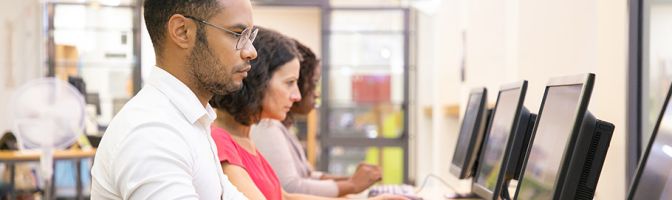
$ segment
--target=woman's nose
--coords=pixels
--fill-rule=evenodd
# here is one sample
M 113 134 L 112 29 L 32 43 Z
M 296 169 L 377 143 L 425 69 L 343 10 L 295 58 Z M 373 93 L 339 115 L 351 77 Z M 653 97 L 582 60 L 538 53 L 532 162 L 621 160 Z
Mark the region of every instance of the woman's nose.
M 313 93 L 315 98 L 316 98 L 316 99 L 320 97 L 320 91 L 319 93 L 316 89 Z
M 301 101 L 301 97 L 302 98 L 300 93 L 298 92 L 292 92 L 290 95 L 290 99 L 292 102 L 296 102 Z

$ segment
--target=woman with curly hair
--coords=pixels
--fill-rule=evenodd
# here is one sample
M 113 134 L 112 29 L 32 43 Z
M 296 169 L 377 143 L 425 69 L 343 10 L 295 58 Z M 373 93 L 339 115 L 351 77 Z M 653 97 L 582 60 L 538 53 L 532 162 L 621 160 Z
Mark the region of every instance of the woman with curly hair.
M 299 61 L 300 57 L 292 40 L 274 31 L 267 29 L 259 28 L 259 32 L 254 44 L 257 49 L 258 55 L 257 59 L 251 61 L 252 68 L 245 79 L 241 90 L 223 96 L 215 95 L 210 102 L 213 107 L 217 109 L 217 118 L 213 124 L 211 134 L 216 144 L 220 162 L 224 172 L 239 190 L 250 199 L 288 200 L 301 199 L 332 199 L 307 195 L 287 193 L 282 189 L 276 173 L 251 140 L 251 126 L 264 119 L 284 120 L 293 103 L 300 101 L 301 97 L 297 83 L 300 67 Z M 374 199 L 407 199 L 403 197 L 382 195 Z M 254 134 L 268 134 L 259 132 Z
M 295 40 L 294 41 L 301 56 L 298 84 L 301 95 L 301 101 L 295 102 L 284 121 L 272 119 L 263 119 L 257 124 L 252 126 L 251 134 L 253 142 L 258 145 L 258 149 L 262 154 L 267 156 L 268 161 L 277 174 L 283 188 L 289 192 L 329 197 L 335 197 L 362 192 L 376 182 L 381 179 L 381 172 L 378 166 L 366 164 L 360 164 L 353 175 L 349 177 L 343 176 L 336 176 L 313 170 L 307 161 L 304 150 L 295 134 L 291 132 L 292 128 L 294 115 L 308 115 L 316 106 L 316 101 L 319 96 L 316 89 L 321 76 L 321 71 L 317 57 L 309 48 Z

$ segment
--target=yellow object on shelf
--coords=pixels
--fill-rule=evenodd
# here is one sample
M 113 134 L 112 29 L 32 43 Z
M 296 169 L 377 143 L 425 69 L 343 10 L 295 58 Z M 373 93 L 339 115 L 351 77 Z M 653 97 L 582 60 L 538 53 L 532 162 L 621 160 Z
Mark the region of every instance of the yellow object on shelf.
M 445 110 L 446 116 L 451 117 L 458 118 L 460 113 L 459 114 L 460 110 L 459 104 L 453 104 L 445 107 Z

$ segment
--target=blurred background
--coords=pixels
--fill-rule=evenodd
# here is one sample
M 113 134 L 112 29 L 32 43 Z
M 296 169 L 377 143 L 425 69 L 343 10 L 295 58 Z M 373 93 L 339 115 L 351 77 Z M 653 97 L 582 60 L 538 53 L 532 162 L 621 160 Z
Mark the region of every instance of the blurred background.
M 297 39 L 312 49 L 322 61 L 323 75 L 319 90 L 322 94 L 319 109 L 297 122 L 310 161 L 316 168 L 343 175 L 351 174 L 361 161 L 383 166 L 383 183 L 417 183 L 428 174 L 437 174 L 458 188 L 470 188 L 470 182 L 456 179 L 448 173 L 467 94 L 471 88 L 483 86 L 489 88 L 489 102 L 493 105 L 500 85 L 525 79 L 531 81 L 524 106 L 535 112 L 539 109 L 544 86 L 550 77 L 591 72 L 598 74 L 589 110 L 617 125 L 595 199 L 623 199 L 641 151 L 646 145 L 672 77 L 672 0 L 666 0 L 376 0 L 252 0 L 255 25 L 271 28 Z M 0 0 L 0 110 L 0 132 L 11 132 L 11 119 L 7 114 L 8 98 L 25 82 L 39 77 L 52 76 L 73 83 L 84 95 L 87 107 L 84 135 L 91 136 L 78 142 L 80 146 L 94 145 L 118 110 L 141 88 L 155 60 L 153 49 L 143 21 L 141 0 Z M 82 182 L 84 197 L 89 192 L 91 158 L 80 161 L 59 161 L 56 165 L 56 194 L 63 198 L 74 198 L 78 178 Z M 17 188 L 29 193 L 40 185 L 31 174 L 31 163 L 17 164 Z M 2 185 L 10 184 L 7 163 L 3 162 L 0 167 Z

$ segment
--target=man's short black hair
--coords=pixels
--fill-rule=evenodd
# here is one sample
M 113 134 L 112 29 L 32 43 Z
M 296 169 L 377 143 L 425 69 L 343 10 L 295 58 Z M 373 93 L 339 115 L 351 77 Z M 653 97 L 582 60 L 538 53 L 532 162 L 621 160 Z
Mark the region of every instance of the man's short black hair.
M 200 18 L 201 19 L 208 20 L 218 12 L 222 7 L 218 0 L 144 0 L 144 17 L 146 26 L 157 55 L 161 54 L 163 46 L 162 43 L 166 34 L 167 24 L 170 17 L 176 14 L 188 15 Z M 202 24 L 197 23 L 199 27 Z
M 229 113 L 238 123 L 249 126 L 259 121 L 262 110 L 262 103 L 265 92 L 269 82 L 275 72 L 283 65 L 296 58 L 301 58 L 293 40 L 275 31 L 258 26 L 259 31 L 256 39 L 253 44 L 258 53 L 257 58 L 251 61 L 251 69 L 248 73 L 248 76 L 243 80 L 243 84 L 240 90 L 223 95 L 214 95 L 210 102 L 211 106 Z

